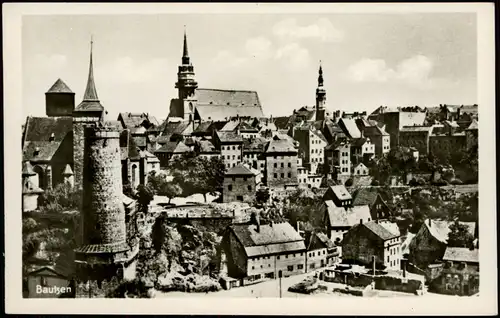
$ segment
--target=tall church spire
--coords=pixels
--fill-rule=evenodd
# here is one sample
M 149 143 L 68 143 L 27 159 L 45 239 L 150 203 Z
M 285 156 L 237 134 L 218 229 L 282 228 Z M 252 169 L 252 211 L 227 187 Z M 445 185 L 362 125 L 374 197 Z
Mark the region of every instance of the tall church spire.
M 323 85 L 323 73 L 322 69 L 321 60 L 320 61 L 319 71 L 318 82 L 318 87 L 322 87 Z
M 188 51 L 187 38 L 186 29 L 184 29 L 184 40 L 183 49 L 182 64 L 187 65 L 191 64 L 190 63 L 190 60 Z
M 90 57 L 89 70 L 89 71 L 87 84 L 83 99 L 83 101 L 99 101 L 97 93 L 95 86 L 93 71 L 93 60 L 92 55 L 93 43 L 93 39 L 91 35 Z

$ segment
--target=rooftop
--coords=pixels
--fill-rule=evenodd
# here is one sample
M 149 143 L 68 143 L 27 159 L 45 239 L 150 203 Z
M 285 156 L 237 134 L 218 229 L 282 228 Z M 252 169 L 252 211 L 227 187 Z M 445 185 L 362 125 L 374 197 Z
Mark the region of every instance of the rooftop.
M 474 249 L 472 250 L 468 248 L 458 247 L 447 247 L 445 253 L 443 257 L 443 261 L 465 262 L 472 263 L 479 263 L 479 251 L 478 249 Z
M 74 94 L 74 92 L 59 78 L 51 87 L 47 92 L 48 93 L 70 93 Z
M 243 165 L 240 164 L 228 170 L 225 175 L 228 176 L 240 176 L 244 175 L 249 176 L 254 176 L 254 173 L 249 169 Z

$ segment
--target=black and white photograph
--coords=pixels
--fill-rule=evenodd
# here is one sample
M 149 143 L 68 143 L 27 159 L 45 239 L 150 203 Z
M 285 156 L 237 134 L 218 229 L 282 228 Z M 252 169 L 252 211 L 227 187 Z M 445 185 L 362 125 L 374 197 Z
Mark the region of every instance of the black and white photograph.
M 493 5 L 433 4 L 356 5 L 270 4 L 156 4 L 128 6 L 84 4 L 27 5 L 26 14 L 9 7 L 18 27 L 4 28 L 4 80 L 6 87 L 4 110 L 6 218 L 6 272 L 12 302 L 43 301 L 48 298 L 99 299 L 105 307 L 113 299 L 122 299 L 116 311 L 134 306 L 125 299 L 136 298 L 135 313 L 163 304 L 158 313 L 178 312 L 176 305 L 204 302 L 210 313 L 247 313 L 235 303 L 267 311 L 258 304 L 300 307 L 299 313 L 347 314 L 372 313 L 362 304 L 383 305 L 386 313 L 413 314 L 423 305 L 428 313 L 496 313 L 496 213 L 494 29 Z M 45 304 L 56 313 L 80 313 L 66 299 Z

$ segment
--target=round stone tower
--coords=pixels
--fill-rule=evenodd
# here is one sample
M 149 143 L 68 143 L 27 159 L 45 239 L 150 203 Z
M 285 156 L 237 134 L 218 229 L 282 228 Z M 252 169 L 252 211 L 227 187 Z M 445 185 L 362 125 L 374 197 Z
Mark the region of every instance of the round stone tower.
M 125 210 L 123 204 L 123 192 L 121 176 L 121 161 L 119 143 L 119 131 L 117 127 L 99 122 L 97 126 L 85 128 L 85 136 L 83 180 L 83 201 L 81 218 L 82 226 L 82 246 L 75 250 L 75 258 L 78 263 L 89 265 L 93 272 L 98 275 L 109 276 L 109 271 L 114 272 L 123 266 L 108 266 L 121 264 L 127 261 L 129 248 L 127 242 Z M 97 265 L 102 271 L 95 270 Z

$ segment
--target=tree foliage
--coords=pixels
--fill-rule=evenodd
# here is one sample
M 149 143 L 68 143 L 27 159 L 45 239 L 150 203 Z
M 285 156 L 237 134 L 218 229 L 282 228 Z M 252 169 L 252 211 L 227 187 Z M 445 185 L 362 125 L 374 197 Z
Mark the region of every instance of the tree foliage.
M 61 212 L 66 210 L 75 209 L 79 209 L 82 199 L 82 195 L 81 191 L 77 190 L 73 187 L 66 183 L 61 183 L 53 188 L 46 191 L 39 196 L 38 202 L 41 212 L 54 213 Z
M 137 191 L 136 198 L 139 205 L 139 210 L 143 212 L 147 212 L 148 211 L 148 207 L 150 203 L 154 198 L 154 189 L 148 185 L 140 185 L 137 187 Z
M 450 231 L 448 235 L 448 247 L 471 247 L 474 238 L 469 231 L 467 226 L 458 222 L 458 220 L 450 225 Z

